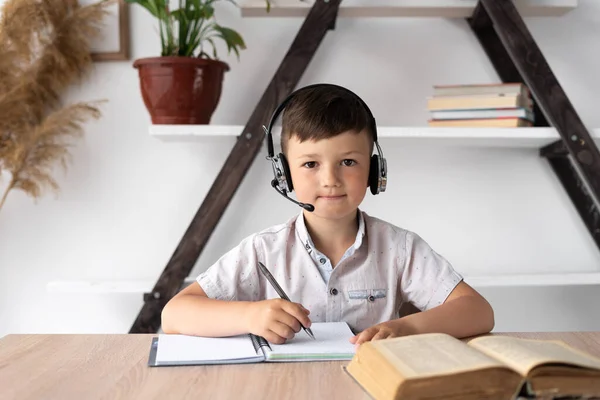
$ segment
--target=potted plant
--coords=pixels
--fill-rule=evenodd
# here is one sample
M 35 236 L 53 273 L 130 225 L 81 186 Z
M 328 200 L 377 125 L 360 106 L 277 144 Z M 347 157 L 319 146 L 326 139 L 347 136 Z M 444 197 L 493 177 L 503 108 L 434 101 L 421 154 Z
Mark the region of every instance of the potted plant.
M 245 44 L 240 34 L 232 29 L 221 26 L 215 20 L 213 5 L 219 0 L 178 0 L 178 9 L 169 8 L 169 0 L 124 0 L 128 3 L 135 3 L 147 9 L 158 21 L 162 49 L 160 57 L 144 58 L 136 60 L 133 65 L 139 72 L 141 90 L 144 103 L 154 124 L 208 124 L 220 98 L 224 73 L 229 70 L 229 66 L 218 59 L 214 40 L 219 39 L 225 42 L 229 53 L 235 52 L 239 60 L 239 50 L 245 49 Z M 226 0 L 234 4 L 234 0 Z

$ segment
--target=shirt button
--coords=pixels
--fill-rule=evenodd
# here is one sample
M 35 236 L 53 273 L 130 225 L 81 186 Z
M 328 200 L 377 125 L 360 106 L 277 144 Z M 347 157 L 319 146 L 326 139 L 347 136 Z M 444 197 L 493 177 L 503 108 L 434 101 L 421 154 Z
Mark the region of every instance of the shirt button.
M 332 288 L 330 291 L 330 294 L 335 296 L 336 295 L 338 294 L 338 290 L 336 288 Z
M 326 260 L 325 258 L 320 258 L 320 260 L 319 260 L 321 264 L 323 264 L 327 261 Z

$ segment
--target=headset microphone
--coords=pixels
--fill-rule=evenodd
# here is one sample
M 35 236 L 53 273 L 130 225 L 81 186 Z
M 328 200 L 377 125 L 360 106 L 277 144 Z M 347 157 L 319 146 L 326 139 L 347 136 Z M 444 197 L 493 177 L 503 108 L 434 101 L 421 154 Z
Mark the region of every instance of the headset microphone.
M 310 212 L 314 211 L 314 207 L 313 205 L 299 202 L 289 197 L 285 193 L 285 192 L 279 190 L 277 184 L 277 180 L 273 179 L 271 182 L 271 184 L 276 191 L 281 195 L 290 201 L 298 205 L 306 210 Z

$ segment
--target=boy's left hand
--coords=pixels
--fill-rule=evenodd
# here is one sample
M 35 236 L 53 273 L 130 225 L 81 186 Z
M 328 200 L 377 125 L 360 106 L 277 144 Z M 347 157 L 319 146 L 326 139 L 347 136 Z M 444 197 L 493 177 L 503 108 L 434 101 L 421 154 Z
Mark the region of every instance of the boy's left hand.
M 351 343 L 358 345 L 371 340 L 378 340 L 402 336 L 408 335 L 410 333 L 405 323 L 402 319 L 398 319 L 389 321 L 375 325 L 361 332 L 350 339 Z

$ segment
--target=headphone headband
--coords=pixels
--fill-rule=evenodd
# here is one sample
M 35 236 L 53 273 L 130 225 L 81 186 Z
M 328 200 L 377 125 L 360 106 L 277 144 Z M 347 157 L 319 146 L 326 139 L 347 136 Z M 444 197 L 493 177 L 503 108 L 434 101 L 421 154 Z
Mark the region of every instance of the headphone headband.
M 268 157 L 274 157 L 274 149 L 272 137 L 272 129 L 278 117 L 284 110 L 287 105 L 296 95 L 298 93 L 304 90 L 319 87 L 328 87 L 340 89 L 354 96 L 361 104 L 367 113 L 369 119 L 368 124 L 369 124 L 374 138 L 374 142 L 377 146 L 378 139 L 375 119 L 371 111 L 365 102 L 355 93 L 344 87 L 333 84 L 321 83 L 317 84 L 314 84 L 303 87 L 293 92 L 286 97 L 276 109 L 273 113 L 267 128 L 263 127 L 267 136 Z

